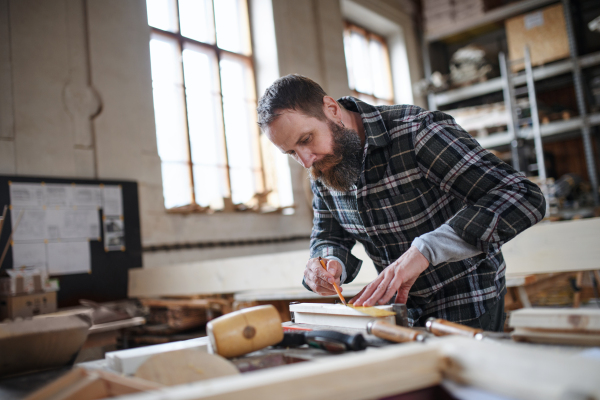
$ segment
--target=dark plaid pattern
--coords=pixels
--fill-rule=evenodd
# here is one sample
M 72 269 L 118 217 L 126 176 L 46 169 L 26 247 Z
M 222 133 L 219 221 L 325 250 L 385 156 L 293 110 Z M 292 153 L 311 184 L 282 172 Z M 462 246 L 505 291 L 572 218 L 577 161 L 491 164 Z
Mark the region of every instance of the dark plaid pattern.
M 312 183 L 314 216 L 314 223 L 311 239 L 311 257 L 335 256 L 344 261 L 347 272 L 346 284 L 357 276 L 362 262 L 349 253 L 357 240 L 363 244 L 379 273 L 408 250 L 415 238 L 447 223 L 467 242 L 482 250 L 483 254 L 458 262 L 448 262 L 428 267 L 418 278 L 410 291 L 407 306 L 416 325 L 422 325 L 427 318 L 432 316 L 470 325 L 476 323 L 477 319 L 496 303 L 500 295 L 505 293 L 505 263 L 500 249 L 502 245 L 543 218 L 545 211 L 545 201 L 540 189 L 511 167 L 483 148 L 448 115 L 438 111 L 432 113 L 411 105 L 372 106 L 350 96 L 338 100 L 347 109 L 361 114 L 366 134 L 366 149 L 362 173 L 356 186 L 347 193 L 330 190 L 318 181 Z

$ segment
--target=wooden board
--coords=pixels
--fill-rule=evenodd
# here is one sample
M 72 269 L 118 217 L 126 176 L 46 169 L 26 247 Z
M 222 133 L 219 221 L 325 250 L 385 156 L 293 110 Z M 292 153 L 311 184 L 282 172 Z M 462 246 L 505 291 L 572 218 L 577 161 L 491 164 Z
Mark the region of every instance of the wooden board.
M 154 355 L 187 349 L 202 350 L 200 351 L 208 352 L 209 341 L 207 336 L 201 338 L 188 340 L 145 347 L 142 347 L 106 353 L 105 358 L 108 366 L 113 370 L 126 375 L 131 375 L 147 360 Z
M 507 267 L 506 272 L 507 276 L 515 274 L 533 274 L 574 271 L 599 270 L 600 268 L 600 218 L 591 218 L 579 220 L 538 224 L 522 233 L 512 240 L 505 244 L 502 248 Z
M 478 341 L 460 337 L 453 337 L 439 342 L 441 354 L 448 358 L 449 363 L 444 372 L 444 377 L 460 383 L 478 388 L 513 399 L 555 399 L 600 398 L 600 381 L 597 376 L 600 369 L 600 360 L 579 357 L 570 352 L 557 350 L 546 347 L 536 347 L 519 343 L 501 343 L 489 341 Z
M 432 386 L 440 383 L 442 378 L 440 364 L 444 362 L 436 348 L 429 348 L 418 343 L 392 345 L 387 347 L 323 358 L 309 362 L 299 363 L 244 374 L 145 393 L 138 400 L 163 400 L 167 398 L 174 400 L 192 399 L 207 399 L 232 400 L 245 399 L 278 400 L 284 398 L 288 400 L 324 400 L 339 399 L 352 400 L 381 398 Z
M 509 19 L 505 23 L 510 61 L 524 58 L 524 46 L 528 45 L 530 49 L 532 67 L 568 57 L 570 53 L 563 8 L 562 4 L 556 4 L 543 9 Z M 524 68 L 523 62 L 513 64 L 512 69 L 515 72 Z
M 586 332 L 596 332 L 600 335 L 600 309 L 581 309 L 559 308 L 527 308 L 514 311 L 510 314 L 509 326 L 513 328 L 547 329 L 573 331 Z
M 243 292 L 249 290 L 263 290 L 289 288 L 302 288 L 301 282 L 309 254 L 307 250 L 252 256 L 231 258 L 172 265 L 163 267 L 131 269 L 129 275 L 129 297 L 149 297 Z M 366 285 L 376 278 L 377 273 L 371 261 L 367 256 L 362 247 L 357 245 L 353 250 L 353 254 L 364 261 L 361 271 L 353 283 Z
M 587 333 L 564 331 L 558 331 L 539 329 L 516 328 L 511 334 L 513 340 L 518 341 L 535 343 L 554 344 L 576 346 L 600 346 L 600 332 L 594 333 Z
M 283 394 L 289 400 L 373 399 L 391 396 L 438 384 L 443 377 L 452 381 L 510 398 L 521 399 L 537 399 L 600 398 L 600 382 L 598 375 L 600 360 L 581 357 L 562 351 L 555 352 L 547 348 L 532 348 L 524 344 L 478 341 L 466 338 L 449 336 L 430 340 L 424 343 L 407 343 L 332 357 L 220 379 L 195 383 L 175 388 L 168 388 L 137 395 L 137 400 L 176 400 L 193 399 L 232 400 L 241 398 L 269 400 L 281 399 Z
M 239 372 L 235 365 L 221 356 L 207 353 L 197 349 L 182 350 L 158 354 L 153 355 L 140 366 L 135 373 L 136 377 L 167 386 L 172 386 L 239 374 Z
M 365 329 L 368 322 L 374 319 L 379 319 L 395 325 L 395 315 L 375 317 L 370 315 L 367 315 L 353 308 L 338 304 L 303 303 L 299 304 L 294 304 L 290 305 L 290 312 L 294 312 L 294 323 L 320 325 L 351 328 Z M 392 306 L 377 306 L 371 308 L 378 310 L 392 311 Z

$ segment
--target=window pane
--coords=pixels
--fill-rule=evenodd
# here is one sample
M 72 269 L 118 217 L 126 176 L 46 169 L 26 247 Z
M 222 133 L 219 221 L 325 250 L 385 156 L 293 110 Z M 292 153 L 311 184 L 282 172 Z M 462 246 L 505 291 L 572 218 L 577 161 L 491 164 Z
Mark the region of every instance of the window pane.
M 344 33 L 344 43 L 345 57 L 348 75 L 349 85 L 350 90 L 354 90 L 356 86 L 354 75 L 355 74 L 353 60 L 352 42 L 351 31 L 347 28 Z
M 174 32 L 178 31 L 176 2 L 173 0 L 146 0 L 147 7 L 148 21 L 149 25 L 162 30 Z
M 179 47 L 176 41 L 154 36 L 150 42 L 152 75 L 153 79 L 153 92 L 157 138 L 158 152 L 163 162 L 189 162 L 189 155 L 186 120 L 180 61 Z
M 263 152 L 263 166 L 265 173 L 266 183 L 267 189 L 272 191 L 269 195 L 269 204 L 278 207 L 284 207 L 293 205 L 293 195 L 290 171 L 289 166 L 289 156 L 282 154 L 268 139 L 266 135 L 262 135 L 261 140 Z
M 246 54 L 250 54 L 250 41 L 249 32 L 248 13 L 245 0 L 214 0 L 217 41 L 218 47 L 228 51 Z
M 162 162 L 163 191 L 166 209 L 184 205 L 191 204 L 192 200 L 191 191 L 192 186 L 191 179 L 191 173 L 189 164 L 185 163 L 180 163 Z
M 371 94 L 373 93 L 372 82 L 372 73 L 369 62 L 369 52 L 368 43 L 365 37 L 353 31 L 351 33 L 351 37 L 350 41 L 352 49 L 352 61 L 355 87 L 354 89 L 360 92 Z
M 213 17 L 212 0 L 179 0 L 180 19 L 181 31 L 182 35 L 198 41 L 213 44 L 215 43 L 214 21 Z
M 260 152 L 257 141 L 257 127 L 255 119 L 255 101 L 251 94 L 255 92 L 252 88 L 251 72 L 244 62 L 230 57 L 224 57 L 220 63 L 225 119 L 225 126 L 231 185 L 233 203 L 241 203 L 249 201 L 255 193 L 262 190 L 262 181 L 260 177 L 261 173 L 259 159 Z
M 195 194 L 197 203 L 204 206 L 222 204 L 222 197 L 229 196 L 227 180 L 222 118 L 220 103 L 219 81 L 216 57 L 212 51 L 208 51 L 196 46 L 188 46 L 183 53 L 184 71 L 185 75 L 188 117 L 192 158 L 194 166 L 194 176 Z
M 392 99 L 391 88 L 391 80 L 389 66 L 389 61 L 387 55 L 387 50 L 383 45 L 383 44 L 376 40 L 371 40 L 370 45 L 370 57 L 373 73 L 374 95 L 379 98 L 386 99 Z

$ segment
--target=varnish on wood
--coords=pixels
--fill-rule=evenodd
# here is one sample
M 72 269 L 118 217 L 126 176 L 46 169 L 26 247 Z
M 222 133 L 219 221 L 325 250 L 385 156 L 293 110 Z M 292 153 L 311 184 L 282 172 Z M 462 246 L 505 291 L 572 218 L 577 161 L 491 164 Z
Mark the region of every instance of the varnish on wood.
M 294 315 L 294 322 L 298 323 L 351 328 L 366 329 L 367 323 L 373 319 L 380 320 L 395 324 L 395 314 L 392 310 L 392 306 L 388 305 L 371 307 L 352 307 L 339 304 L 301 303 L 299 304 L 290 304 L 290 310 Z M 366 309 L 370 309 L 367 315 Z
M 207 325 L 207 332 L 214 353 L 229 358 L 240 356 L 278 343 L 283 340 L 283 330 L 279 313 L 275 307 L 271 305 L 263 305 L 238 311 L 222 316 L 211 321 Z

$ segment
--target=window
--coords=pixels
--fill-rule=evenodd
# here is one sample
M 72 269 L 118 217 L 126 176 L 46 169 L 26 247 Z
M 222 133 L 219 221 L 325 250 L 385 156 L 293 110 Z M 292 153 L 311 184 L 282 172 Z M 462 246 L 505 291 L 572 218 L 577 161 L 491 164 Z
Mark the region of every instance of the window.
M 183 206 L 187 209 L 217 210 L 231 207 L 231 203 L 262 209 L 292 206 L 291 185 L 280 184 L 272 177 L 274 173 L 263 168 L 263 146 L 256 120 L 256 99 L 247 6 L 246 0 L 147 0 L 148 22 L 151 27 L 150 50 L 158 151 L 161 159 L 163 187 L 166 208 L 171 209 Z
M 386 42 L 384 38 L 351 23 L 346 23 L 344 31 L 344 42 L 346 62 L 348 73 L 349 85 L 354 96 L 369 103 L 378 105 L 383 104 L 393 104 L 392 82 L 388 49 Z

